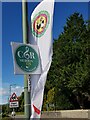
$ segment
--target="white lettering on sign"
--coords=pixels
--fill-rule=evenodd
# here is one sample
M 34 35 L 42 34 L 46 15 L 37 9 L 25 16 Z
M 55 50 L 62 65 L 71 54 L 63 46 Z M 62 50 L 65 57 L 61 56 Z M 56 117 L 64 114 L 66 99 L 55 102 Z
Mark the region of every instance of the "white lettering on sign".
M 34 52 L 29 52 L 29 48 L 28 47 L 24 48 L 27 50 L 25 52 L 21 51 L 17 51 L 19 52 L 17 53 L 19 58 L 24 58 L 28 60 L 31 59 L 35 59 Z

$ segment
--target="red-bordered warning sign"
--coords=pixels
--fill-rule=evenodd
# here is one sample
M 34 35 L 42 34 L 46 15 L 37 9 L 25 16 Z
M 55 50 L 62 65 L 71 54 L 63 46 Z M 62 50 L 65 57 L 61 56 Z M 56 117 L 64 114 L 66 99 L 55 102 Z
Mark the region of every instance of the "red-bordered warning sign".
M 19 106 L 19 104 L 17 95 L 16 95 L 14 92 L 10 98 L 10 102 L 9 100 L 10 104 L 9 103 L 10 108 L 20 107 Z
M 18 98 L 16 94 L 14 92 L 10 98 L 10 102 L 14 102 L 18 101 Z

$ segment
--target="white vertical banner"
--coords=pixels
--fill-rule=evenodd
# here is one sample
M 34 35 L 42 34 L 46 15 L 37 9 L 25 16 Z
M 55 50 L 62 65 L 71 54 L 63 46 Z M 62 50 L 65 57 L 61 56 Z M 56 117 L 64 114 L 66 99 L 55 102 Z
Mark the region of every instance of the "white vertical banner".
M 32 110 L 31 117 L 29 118 L 33 119 L 36 118 L 40 118 L 42 106 L 43 100 L 44 89 L 46 81 L 47 75 L 48 72 L 51 64 L 53 52 L 52 49 L 52 34 L 53 18 L 54 4 L 54 0 L 43 0 L 34 10 L 31 16 L 31 26 L 30 39 L 30 43 L 34 45 L 37 45 L 39 50 L 40 56 L 41 65 L 42 73 L 37 75 L 38 74 L 34 75 L 31 75 L 31 106 Z

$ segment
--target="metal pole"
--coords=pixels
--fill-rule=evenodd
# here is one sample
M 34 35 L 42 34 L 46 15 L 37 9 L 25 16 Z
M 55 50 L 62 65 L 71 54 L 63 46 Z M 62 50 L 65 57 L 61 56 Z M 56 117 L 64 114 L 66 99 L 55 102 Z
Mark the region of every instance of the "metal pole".
M 28 22 L 27 9 L 27 0 L 22 0 L 22 18 L 23 32 L 23 43 L 28 43 Z M 27 75 L 24 75 L 24 110 L 25 118 L 29 119 L 30 117 L 30 105 L 29 100 L 28 87 L 28 80 Z
M 16 84 L 10 84 L 9 88 L 10 86 L 9 91 L 10 92 L 9 95 L 8 102 L 9 102 L 11 95 L 11 88 L 12 86 L 16 86 Z M 9 114 L 10 112 L 9 105 L 10 103 L 8 105 Z

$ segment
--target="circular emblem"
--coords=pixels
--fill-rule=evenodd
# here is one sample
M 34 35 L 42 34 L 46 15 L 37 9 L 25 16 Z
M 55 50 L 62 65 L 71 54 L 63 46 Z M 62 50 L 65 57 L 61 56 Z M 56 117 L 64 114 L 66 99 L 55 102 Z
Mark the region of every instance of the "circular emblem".
M 19 67 L 19 69 L 20 67 L 22 71 L 23 70 L 25 72 L 31 72 L 35 71 L 38 66 L 39 62 L 38 54 L 36 52 L 33 48 L 27 45 L 23 45 L 19 46 L 16 50 L 15 54 L 15 58 L 16 62 Z
M 48 27 L 50 21 L 50 17 L 48 12 L 46 11 L 42 11 L 40 12 L 36 15 L 32 21 L 32 32 L 34 36 L 39 37 L 40 37 L 44 34 Z

